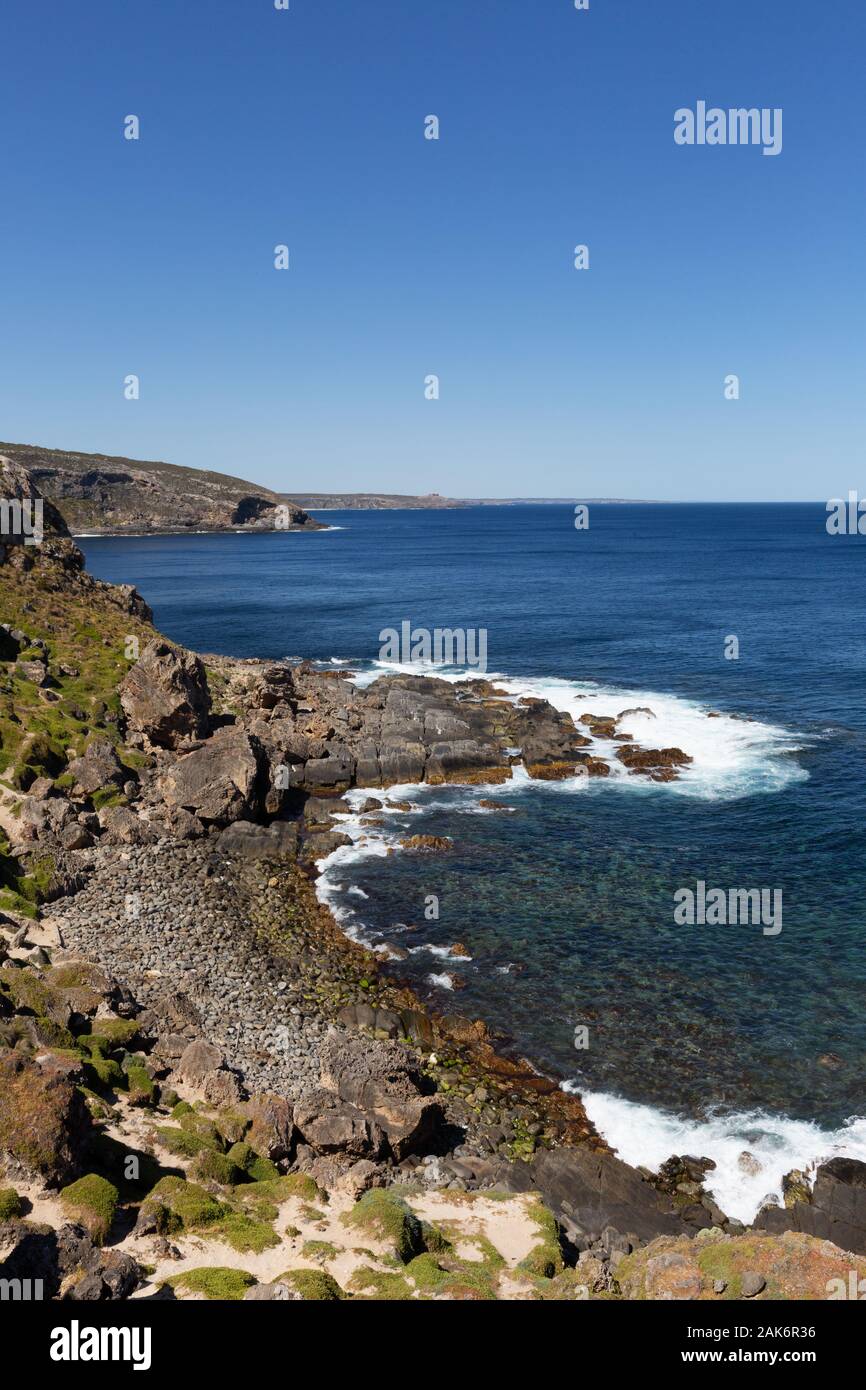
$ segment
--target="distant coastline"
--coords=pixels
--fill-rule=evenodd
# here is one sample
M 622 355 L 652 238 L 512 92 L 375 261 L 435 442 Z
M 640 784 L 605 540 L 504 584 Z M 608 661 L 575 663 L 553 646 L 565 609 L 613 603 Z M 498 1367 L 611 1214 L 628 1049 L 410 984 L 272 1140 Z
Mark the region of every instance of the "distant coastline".
M 427 510 L 462 509 L 481 506 L 502 506 L 599 504 L 657 505 L 657 499 L 601 497 L 578 497 L 449 498 L 436 493 L 416 496 L 410 495 L 362 493 L 297 493 L 280 493 L 284 501 L 311 511 L 344 510 Z

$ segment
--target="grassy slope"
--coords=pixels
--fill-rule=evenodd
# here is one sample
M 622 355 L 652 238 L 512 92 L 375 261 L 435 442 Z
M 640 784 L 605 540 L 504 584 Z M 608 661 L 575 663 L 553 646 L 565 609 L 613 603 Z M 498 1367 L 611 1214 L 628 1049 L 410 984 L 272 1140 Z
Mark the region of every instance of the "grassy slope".
M 120 707 L 116 688 L 130 667 L 125 651 L 128 636 L 137 636 L 142 648 L 156 633 L 149 624 L 123 610 L 100 591 L 78 591 L 73 585 L 54 592 L 51 577 L 34 570 L 25 575 L 6 566 L 0 569 L 0 620 L 47 644 L 50 670 L 59 702 L 46 704 L 35 684 L 13 673 L 13 663 L 0 662 L 0 792 L 24 791 L 36 776 L 50 775 L 63 788 L 66 760 L 81 753 L 93 738 L 107 739 L 119 748 L 121 741 L 116 719 Z M 0 837 L 0 906 L 27 911 L 38 898 L 38 875 L 27 875 L 10 855 L 8 842 Z M 133 768 L 137 754 L 126 750 L 121 760 Z M 65 676 L 58 669 L 61 663 L 77 670 L 79 675 Z

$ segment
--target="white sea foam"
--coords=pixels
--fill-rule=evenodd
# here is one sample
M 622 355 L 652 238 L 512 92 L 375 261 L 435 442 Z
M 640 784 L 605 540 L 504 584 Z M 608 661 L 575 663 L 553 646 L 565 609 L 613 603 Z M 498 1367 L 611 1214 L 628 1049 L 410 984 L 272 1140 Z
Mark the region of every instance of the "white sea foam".
M 410 954 L 414 955 L 422 952 L 426 952 L 440 958 L 454 961 L 459 960 L 461 964 L 468 964 L 473 958 L 470 956 L 454 956 L 452 946 L 438 946 L 431 943 L 425 943 L 423 944 L 409 948 Z
M 648 707 L 653 714 L 631 713 L 618 727 L 618 731 L 632 734 L 635 743 L 646 748 L 679 747 L 694 760 L 673 782 L 659 784 L 629 773 L 615 756 L 620 744 L 596 738 L 592 750 L 608 762 L 612 772 L 603 785 L 617 790 L 641 794 L 662 790 L 670 795 L 708 800 L 729 800 L 758 793 L 774 792 L 809 775 L 792 756 L 803 747 L 803 739 L 781 727 L 719 711 L 698 701 L 644 689 L 626 689 L 558 678 L 514 678 L 489 671 L 484 676 L 515 697 L 546 698 L 556 709 L 569 713 L 578 727 L 582 713 L 615 717 L 628 708 Z M 378 663 L 358 675 L 355 683 L 364 686 L 385 673 L 428 674 L 453 683 L 479 675 L 473 670 Z M 544 783 L 546 793 L 586 791 L 588 780 L 582 776 L 559 783 Z M 524 769 L 514 768 L 513 782 L 528 782 Z
M 687 1120 L 647 1105 L 631 1102 L 611 1095 L 583 1090 L 576 1082 L 564 1082 L 563 1090 L 580 1094 L 590 1119 L 623 1161 L 655 1170 L 673 1154 L 709 1157 L 717 1164 L 705 1179 L 705 1186 L 727 1216 L 748 1223 L 753 1220 L 764 1198 L 773 1193 L 781 1200 L 781 1178 L 792 1169 L 807 1170 L 839 1154 L 866 1162 L 866 1118 L 853 1118 L 838 1130 L 826 1131 L 816 1124 L 755 1111 L 711 1116 L 704 1120 Z M 739 1160 L 745 1152 L 761 1164 L 758 1172 L 746 1172 Z
M 427 976 L 429 982 L 435 986 L 452 992 L 454 988 L 454 983 L 452 977 L 446 973 L 437 974 L 433 973 Z

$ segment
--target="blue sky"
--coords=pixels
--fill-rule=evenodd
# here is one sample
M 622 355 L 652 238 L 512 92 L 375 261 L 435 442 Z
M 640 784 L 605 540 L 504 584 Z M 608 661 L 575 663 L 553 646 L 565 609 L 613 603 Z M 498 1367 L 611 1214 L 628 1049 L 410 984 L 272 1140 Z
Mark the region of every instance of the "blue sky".
M 605 495 L 674 499 L 811 499 L 865 489 L 864 468 L 864 62 L 866 7 L 851 0 L 593 0 L 583 13 L 569 0 L 299 0 L 280 13 L 270 0 L 150 0 L 144 4 L 6 0 L 1 17 L 0 158 L 5 209 L 0 230 L 0 438 L 217 468 L 284 490 L 435 491 L 457 495 Z M 702 99 L 719 106 L 783 107 L 783 153 L 770 159 L 755 147 L 679 147 L 673 142 L 674 110 Z M 590 245 L 590 271 L 573 270 L 575 244 Z M 273 269 L 275 244 L 289 244 L 291 270 Z M 141 140 L 123 140 L 123 118 L 140 116 Z M 124 400 L 123 378 L 140 376 L 141 399 Z M 425 116 L 441 119 L 439 142 L 423 139 Z M 440 400 L 424 400 L 424 378 L 440 376 Z M 740 376 L 740 400 L 724 400 L 724 378 Z

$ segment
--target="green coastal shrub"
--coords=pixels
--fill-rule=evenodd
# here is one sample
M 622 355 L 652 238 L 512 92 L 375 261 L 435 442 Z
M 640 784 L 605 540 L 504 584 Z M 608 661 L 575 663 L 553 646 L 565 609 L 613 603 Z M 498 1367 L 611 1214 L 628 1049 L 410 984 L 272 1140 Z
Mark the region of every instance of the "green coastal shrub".
M 339 1251 L 333 1243 L 321 1240 L 307 1240 L 302 1244 L 301 1254 L 303 1258 L 312 1260 L 318 1263 L 324 1264 L 337 1258 Z
M 406 1276 L 412 1280 L 417 1288 L 423 1292 L 432 1292 L 442 1287 L 450 1277 L 448 1271 L 444 1269 L 435 1255 L 430 1253 L 426 1253 L 413 1258 L 406 1267 Z
M 18 1193 L 13 1188 L 0 1189 L 0 1223 L 19 1219 L 23 1213 L 23 1206 Z
M 403 1274 L 386 1272 L 367 1266 L 362 1266 L 352 1276 L 348 1287 L 360 1300 L 375 1301 L 405 1301 L 413 1298 L 413 1291 Z
M 240 1253 L 261 1253 L 265 1250 L 280 1245 L 280 1239 L 271 1224 L 241 1212 L 232 1212 L 213 1228 L 214 1237 L 228 1244 Z

